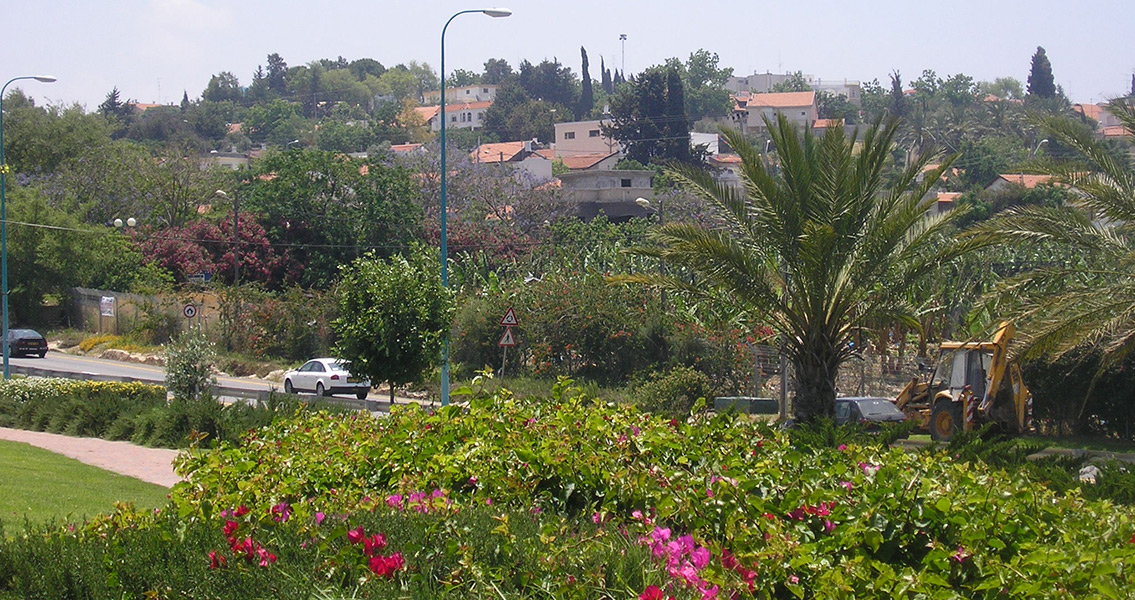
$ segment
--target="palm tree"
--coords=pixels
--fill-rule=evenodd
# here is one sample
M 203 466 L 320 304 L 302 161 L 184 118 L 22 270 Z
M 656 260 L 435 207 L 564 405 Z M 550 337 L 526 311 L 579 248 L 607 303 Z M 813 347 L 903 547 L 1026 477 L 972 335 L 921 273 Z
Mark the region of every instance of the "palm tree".
M 936 245 L 957 215 L 926 217 L 933 200 L 926 193 L 953 159 L 919 177 L 934 155 L 926 153 L 913 160 L 887 187 L 884 177 L 898 121 L 877 122 L 861 135 L 858 129 L 849 136 L 840 128 L 831 128 L 822 136 L 799 130 L 780 114 L 775 123 L 765 119 L 779 162 L 773 167 L 739 132 L 725 131 L 724 138 L 740 154 L 742 186 L 736 188 L 718 183 L 709 172 L 680 165 L 669 170 L 674 177 L 716 209 L 725 225 L 715 228 L 686 223 L 665 224 L 650 234 L 655 247 L 638 249 L 639 253 L 655 256 L 671 266 L 668 272 L 693 274 L 700 282 L 696 286 L 677 276 L 653 275 L 626 276 L 620 280 L 655 285 L 697 296 L 723 293 L 754 317 L 785 335 L 787 352 L 795 373 L 795 417 L 805 421 L 833 414 L 837 369 L 853 355 L 849 343 L 861 328 L 899 321 L 918 327 L 903 291 L 928 270 L 964 250 L 961 244 Z
M 1131 354 L 1135 346 L 1135 169 L 1127 152 L 1116 152 L 1076 121 L 1058 117 L 1046 117 L 1040 121 L 1047 135 L 1080 155 L 1077 161 L 1035 163 L 1033 171 L 1051 175 L 1075 191 L 1073 205 L 1060 207 L 1023 207 L 1001 214 L 968 233 L 975 239 L 990 243 L 1013 244 L 1039 242 L 1078 250 L 1079 262 L 1049 265 L 1004 281 L 989 302 L 1004 314 L 1010 312 L 1018 327 L 1022 356 L 1059 358 L 1076 349 L 1089 348 L 1100 352 L 1102 360 L 1096 377 Z M 1135 132 L 1135 108 L 1128 99 L 1110 101 L 1108 110 L 1122 122 L 1128 132 Z M 1081 417 L 1095 383 L 1094 379 L 1081 406 Z

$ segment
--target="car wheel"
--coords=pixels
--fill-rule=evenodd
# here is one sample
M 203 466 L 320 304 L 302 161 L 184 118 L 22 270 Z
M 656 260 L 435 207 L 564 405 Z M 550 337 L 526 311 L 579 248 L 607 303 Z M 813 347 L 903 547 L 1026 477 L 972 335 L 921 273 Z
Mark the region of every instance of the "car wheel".
M 39 353 L 39 358 L 43 359 L 44 358 L 45 358 L 47 352 L 46 351 Z
M 322 382 L 317 382 L 316 391 L 316 396 L 331 396 L 325 389 Z
M 962 426 L 962 411 L 961 404 L 947 400 L 936 402 L 933 408 L 930 420 L 930 432 L 932 440 L 945 442 L 950 440 L 956 432 L 960 431 Z
M 369 390 L 357 390 L 356 392 L 356 396 L 358 400 L 364 400 L 368 397 Z
M 295 392 L 293 385 L 290 379 L 286 379 L 284 383 L 284 390 L 286 394 L 294 394 Z

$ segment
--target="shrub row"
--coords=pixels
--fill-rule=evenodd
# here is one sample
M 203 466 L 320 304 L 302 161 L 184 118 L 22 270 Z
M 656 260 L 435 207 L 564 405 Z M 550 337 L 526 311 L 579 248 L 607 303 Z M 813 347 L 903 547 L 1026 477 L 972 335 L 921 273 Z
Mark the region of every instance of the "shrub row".
M 189 446 L 191 436 L 206 440 L 205 445 L 210 446 L 221 441 L 237 442 L 249 431 L 268 425 L 280 414 L 290 415 L 307 406 L 303 400 L 295 396 L 273 395 L 266 403 L 254 406 L 243 403 L 224 404 L 208 396 L 198 400 L 173 399 L 167 402 L 166 388 L 156 385 L 46 378 L 28 378 L 0 381 L 0 426 L 116 440 L 127 440 L 140 445 L 176 448 Z M 320 402 L 321 408 L 334 412 L 335 408 Z

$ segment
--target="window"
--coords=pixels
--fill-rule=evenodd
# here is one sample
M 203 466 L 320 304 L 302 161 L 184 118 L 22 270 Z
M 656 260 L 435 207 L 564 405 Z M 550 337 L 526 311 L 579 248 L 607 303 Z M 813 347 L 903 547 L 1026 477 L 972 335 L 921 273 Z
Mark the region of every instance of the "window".
M 466 95 L 468 95 L 472 92 L 471 91 L 470 89 L 466 89 L 465 92 Z
M 801 116 L 806 116 L 806 111 L 801 111 Z
M 628 188 L 632 187 L 632 180 L 628 178 L 625 178 L 620 180 L 621 186 L 623 188 Z
M 485 94 L 489 93 L 489 89 L 487 88 L 482 88 L 482 93 L 486 93 Z
M 596 138 L 600 136 L 600 130 L 596 129 L 597 130 L 589 130 L 588 134 L 590 138 Z
M 458 116 L 456 114 L 451 116 L 451 122 L 456 124 Z
M 477 114 L 476 112 L 476 120 L 480 121 L 482 117 L 482 113 L 478 112 Z
M 568 131 L 570 132 L 564 132 L 564 139 L 566 140 L 570 140 L 575 139 L 575 132 Z

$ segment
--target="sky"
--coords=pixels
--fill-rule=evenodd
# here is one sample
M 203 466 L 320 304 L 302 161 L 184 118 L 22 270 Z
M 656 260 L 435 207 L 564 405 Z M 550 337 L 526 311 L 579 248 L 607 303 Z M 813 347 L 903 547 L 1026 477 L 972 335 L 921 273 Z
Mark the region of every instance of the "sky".
M 503 58 L 513 65 L 555 58 L 579 74 L 581 45 L 588 51 L 592 76 L 598 80 L 600 59 L 631 74 L 672 57 L 684 59 L 701 48 L 719 55 L 721 67 L 733 67 L 735 75 L 800 71 L 823 80 L 887 81 L 890 73 L 897 70 L 908 83 L 930 68 L 941 78 L 961 72 L 981 82 L 1008 76 L 1025 83 L 1036 47 L 1045 47 L 1057 83 L 1074 102 L 1100 102 L 1129 92 L 1135 67 L 1135 46 L 1129 34 L 1135 19 L 1135 0 L 1103 0 L 1087 3 L 1050 0 L 955 0 L 946 3 L 921 0 L 700 1 L 492 0 L 500 5 L 444 0 L 406 1 L 360 0 L 0 0 L 4 26 L 0 39 L 0 82 L 19 76 L 50 74 L 59 78 L 53 85 L 23 80 L 14 84 L 41 104 L 68 105 L 76 103 L 94 111 L 114 86 L 123 98 L 145 103 L 178 103 L 186 91 L 191 99 L 199 97 L 213 74 L 229 70 L 246 86 L 269 53 L 279 53 L 291 67 L 323 58 L 373 58 L 388 67 L 415 59 L 439 69 L 441 31 L 448 17 L 461 10 L 502 6 L 512 9 L 512 17 L 498 19 L 479 14 L 460 14 L 448 28 L 445 41 L 447 71 L 460 68 L 480 73 L 487 58 Z

